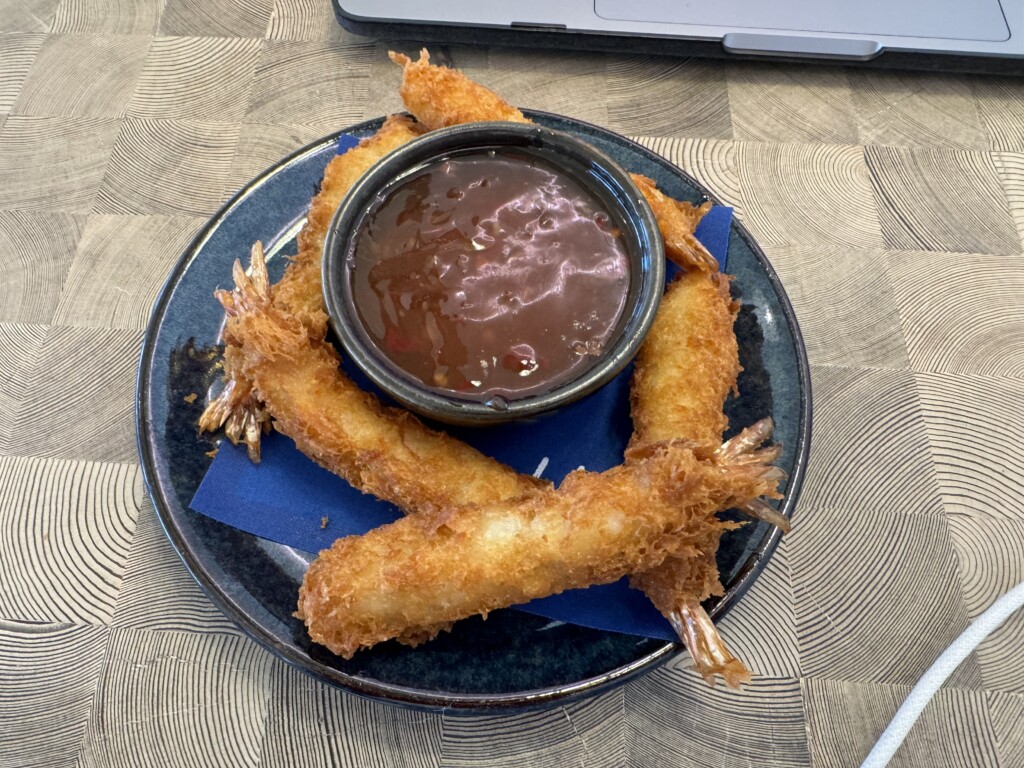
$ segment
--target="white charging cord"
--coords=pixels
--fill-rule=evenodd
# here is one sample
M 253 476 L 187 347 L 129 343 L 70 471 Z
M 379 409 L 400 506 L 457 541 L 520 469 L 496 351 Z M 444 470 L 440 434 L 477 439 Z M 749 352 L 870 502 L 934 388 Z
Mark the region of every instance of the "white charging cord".
M 1024 605 L 1024 581 L 1002 596 L 965 629 L 963 633 L 942 653 L 917 682 L 885 730 L 863 762 L 860 768 L 885 768 L 930 700 L 953 672 L 980 643 L 1000 626 L 1016 611 Z

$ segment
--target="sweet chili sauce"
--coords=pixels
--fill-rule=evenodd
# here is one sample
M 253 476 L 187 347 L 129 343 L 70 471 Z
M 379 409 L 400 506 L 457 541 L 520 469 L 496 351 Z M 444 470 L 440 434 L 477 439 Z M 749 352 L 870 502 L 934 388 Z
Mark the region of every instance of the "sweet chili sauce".
M 409 174 L 382 197 L 366 214 L 349 256 L 355 307 L 372 341 L 393 364 L 427 386 L 481 401 L 497 396 L 512 399 L 542 392 L 570 379 L 600 355 L 622 313 L 630 280 L 628 255 L 617 226 L 600 201 L 572 177 L 535 155 L 519 151 L 477 151 L 433 162 Z

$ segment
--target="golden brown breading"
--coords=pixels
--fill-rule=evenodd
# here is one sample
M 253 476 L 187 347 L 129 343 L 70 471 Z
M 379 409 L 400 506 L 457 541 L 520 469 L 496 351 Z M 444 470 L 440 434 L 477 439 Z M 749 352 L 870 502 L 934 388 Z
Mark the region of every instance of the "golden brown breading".
M 326 327 L 321 280 L 322 252 L 330 222 L 345 195 L 360 177 L 383 157 L 422 134 L 423 128 L 405 116 L 393 115 L 388 117 L 377 132 L 346 152 L 333 158 L 326 166 L 319 192 L 312 200 L 306 223 L 297 236 L 298 253 L 292 260 L 281 280 L 273 288 L 274 305 L 299 317 L 313 329 L 315 338 L 323 338 Z
M 344 657 L 392 637 L 414 645 L 431 638 L 457 620 L 573 588 L 613 581 L 628 573 L 657 565 L 669 554 L 688 555 L 710 530 L 729 527 L 714 516 L 716 511 L 775 490 L 779 470 L 759 463 L 757 453 L 735 462 L 701 454 L 683 442 L 648 447 L 628 455 L 626 463 L 600 474 L 577 471 L 567 477 L 560 488 L 519 499 L 453 510 L 440 528 L 428 527 L 414 515 L 360 536 L 340 539 L 311 565 L 301 586 L 298 612 L 314 640 Z
M 419 61 L 413 61 L 402 53 L 388 52 L 391 60 L 403 67 L 403 78 L 399 92 L 408 110 L 429 130 L 472 122 L 489 121 L 529 122 L 520 111 L 483 86 L 469 79 L 457 70 L 429 64 L 429 51 L 421 49 Z
M 695 269 L 705 272 L 719 272 L 718 262 L 697 239 L 694 234 L 697 225 L 705 213 L 712 207 L 710 202 L 706 202 L 699 206 L 670 198 L 658 189 L 656 183 L 650 178 L 637 174 L 631 174 L 632 179 L 646 199 L 654 214 L 664 241 L 666 256 L 684 269 Z
M 704 443 L 718 444 L 728 423 L 722 409 L 726 398 L 735 387 L 740 369 L 737 341 L 733 329 L 735 308 L 729 295 L 728 278 L 720 274 L 691 271 L 680 275 L 667 289 L 652 327 L 637 356 L 631 388 L 631 414 L 634 426 L 631 445 L 681 438 Z
M 324 311 L 321 284 L 322 249 L 328 225 L 342 198 L 359 177 L 382 157 L 421 134 L 421 128 L 405 116 L 390 116 L 378 132 L 344 154 L 333 158 L 327 165 L 320 190 L 312 201 L 306 223 L 298 237 L 298 252 L 273 290 L 274 305 L 301 320 L 312 340 L 322 340 L 326 334 L 327 318 Z M 226 349 L 224 359 L 224 387 L 220 395 L 208 404 L 198 423 L 202 431 L 214 431 L 224 425 L 226 435 L 232 442 L 246 444 L 251 460 L 259 462 L 259 437 L 269 426 L 270 417 L 251 383 L 235 365 L 238 349 L 244 342 L 242 335 L 233 331 L 229 322 L 226 332 Z M 231 295 L 221 293 L 219 298 L 230 305 Z
M 251 411 L 245 425 L 258 436 L 266 412 L 273 413 L 279 430 L 292 436 L 302 450 L 358 487 L 395 502 L 407 510 L 430 513 L 427 523 L 421 517 L 414 529 L 423 532 L 458 514 L 451 509 L 466 504 L 510 505 L 508 500 L 524 493 L 531 498 L 511 506 L 538 509 L 557 496 L 459 442 L 430 431 L 406 413 L 382 408 L 373 398 L 357 389 L 338 369 L 335 352 L 322 340 L 326 327 L 320 290 L 320 250 L 328 221 L 344 193 L 362 171 L 343 158 L 366 147 L 363 159 L 371 163 L 386 151 L 390 140 L 376 137 L 329 164 L 321 194 L 314 201 L 306 229 L 300 235 L 300 253 L 282 281 L 271 291 L 255 253 L 252 279 L 236 269 L 237 291 L 219 296 L 232 318 L 228 332 L 232 341 L 224 360 L 229 371 L 237 372 L 234 397 L 246 404 L 266 400 L 266 411 Z M 499 119 L 526 121 L 520 112 L 456 71 L 430 65 L 425 55 L 416 63 L 399 54 L 391 56 L 404 67 L 403 95 L 410 110 L 429 128 L 476 120 Z M 669 615 L 696 655 L 713 656 L 721 641 L 697 601 L 717 584 L 714 556 L 722 526 L 710 518 L 678 553 L 680 569 L 649 582 L 652 592 L 662 589 L 661 603 L 675 606 Z M 633 177 L 654 209 L 669 255 L 691 270 L 717 272 L 717 263 L 691 235 L 706 208 L 669 200 L 648 178 Z M 686 432 L 704 410 L 682 408 L 663 417 L 651 416 L 638 428 L 639 434 Z M 647 388 L 634 395 L 634 412 L 648 399 L 656 406 L 660 397 L 678 398 L 670 383 L 680 369 L 668 369 L 662 377 L 654 366 L 647 366 Z M 403 638 L 411 642 L 431 636 L 453 619 L 423 614 L 415 628 L 404 630 Z M 380 133 L 395 129 L 398 144 L 417 134 L 418 126 L 392 118 Z M 702 440 L 720 430 L 722 397 L 712 425 L 694 436 Z M 666 337 L 679 342 L 688 329 L 664 324 Z M 566 495 L 592 482 L 583 474 L 564 487 Z M 671 311 L 673 293 L 683 297 L 691 286 L 673 288 L 666 300 Z M 704 407 L 715 394 L 696 393 Z M 317 565 L 321 580 L 333 582 Z M 478 590 L 496 589 L 493 584 L 480 584 Z M 707 318 L 698 318 L 698 336 Z M 632 488 L 632 497 L 643 497 L 641 490 Z
M 732 327 L 737 307 L 731 300 L 728 287 L 729 279 L 717 271 L 707 272 L 692 264 L 668 287 L 653 325 L 637 357 L 631 388 L 631 413 L 635 429 L 630 444 L 634 446 L 678 438 L 690 439 L 703 444 L 718 444 L 728 423 L 722 408 L 727 397 L 735 387 L 740 368 L 737 341 Z M 700 603 L 709 597 L 723 594 L 716 561 L 720 532 L 713 532 L 695 547 L 698 551 L 685 558 L 670 556 L 657 568 L 632 575 L 631 584 L 645 593 L 685 641 L 699 673 L 711 684 L 720 673 L 733 688 L 751 678 L 742 662 L 732 655 Z M 687 224 L 694 228 L 699 218 Z
M 273 301 L 260 245 L 253 248 L 250 276 L 236 264 L 236 290 L 221 297 L 230 316 L 231 337 L 238 342 L 227 350 L 232 368 L 251 384 L 275 419 L 276 430 L 292 438 L 300 450 L 362 491 L 422 515 L 483 500 L 511 498 L 549 487 L 549 483 L 521 474 L 444 433 L 430 430 L 405 410 L 383 407 L 374 396 L 362 390 L 340 371 L 337 353 L 329 343 L 312 340 L 302 319 Z

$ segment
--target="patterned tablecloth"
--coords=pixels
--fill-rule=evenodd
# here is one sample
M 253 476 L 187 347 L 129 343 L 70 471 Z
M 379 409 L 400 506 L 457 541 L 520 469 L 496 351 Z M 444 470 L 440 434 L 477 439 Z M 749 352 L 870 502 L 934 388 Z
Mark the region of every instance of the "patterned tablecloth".
M 758 673 L 743 692 L 709 688 L 681 661 L 604 695 L 542 712 L 469 719 L 396 709 L 332 690 L 281 663 L 241 634 L 199 591 L 166 541 L 142 487 L 133 429 L 135 370 L 149 307 L 180 252 L 209 215 L 248 178 L 300 145 L 354 122 L 400 108 L 388 46 L 414 52 L 417 43 L 356 38 L 337 27 L 326 0 L 0 0 L 0 766 L 566 766 L 849 766 L 858 764 L 919 675 L 967 624 L 1024 574 L 1024 81 L 1002 78 L 501 49 L 437 48 L 437 59 L 458 65 L 517 104 L 576 116 L 635 138 L 696 176 L 731 204 L 765 249 L 796 307 L 812 365 L 816 430 L 797 523 L 754 588 L 722 623 L 723 634 Z M 896 757 L 900 766 L 1024 766 L 1024 616 L 1017 616 L 981 646 L 938 694 Z

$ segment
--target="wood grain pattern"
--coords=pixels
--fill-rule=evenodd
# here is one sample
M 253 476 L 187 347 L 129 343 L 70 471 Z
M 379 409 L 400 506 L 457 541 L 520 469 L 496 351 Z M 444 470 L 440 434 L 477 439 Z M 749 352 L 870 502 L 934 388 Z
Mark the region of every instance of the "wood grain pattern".
M 13 114 L 97 117 L 119 117 L 125 114 L 151 41 L 145 36 L 60 35 L 50 37 L 43 46 L 12 110 Z M 86 83 L 79 82 L 74 74 L 87 68 L 95 68 L 97 74 Z
M 965 603 L 972 618 L 977 617 L 999 597 L 1024 580 L 1024 521 L 982 520 L 961 515 L 950 515 L 949 523 L 952 540 L 958 556 Z M 1024 666 L 1024 613 L 1011 618 L 979 646 L 977 654 L 986 690 L 1007 691 L 1024 694 L 1024 677 L 1019 673 Z
M 52 319 L 61 287 L 70 268 L 75 247 L 81 235 L 85 216 L 56 213 L 0 210 L 0 251 L 6 255 L 0 262 L 0 322 L 45 323 Z
M 75 213 L 87 213 L 100 186 L 118 128 L 118 121 L 107 118 L 81 118 L 9 116 L 0 132 L 0 209 L 65 211 Z
M 986 150 L 990 148 L 988 136 L 980 120 L 976 103 L 968 78 L 960 75 L 909 73 L 869 69 L 849 69 L 853 104 L 852 113 L 857 121 L 860 144 L 905 147 L 938 147 L 969 150 Z
M 338 24 L 331 5 L 317 0 L 273 0 L 266 36 L 270 40 L 312 41 L 342 41 L 355 42 L 361 39 L 348 33 Z
M 1024 89 L 1019 78 L 973 78 L 971 84 L 980 117 L 988 133 L 991 149 L 1020 152 L 1024 146 Z
M 992 156 L 988 153 L 868 147 L 864 151 L 871 176 L 886 244 L 894 249 L 953 251 L 972 253 L 1009 253 L 1018 251 L 1020 244 Z
M 145 119 L 166 118 L 201 119 L 234 122 L 239 122 L 244 114 L 260 48 L 260 41 L 236 38 L 210 37 L 158 37 L 153 40 L 128 111 L 132 117 Z M 225 82 L 231 82 L 231 88 L 224 88 Z
M 1024 424 L 1024 413 L 1017 405 L 1024 393 L 1024 381 L 987 377 L 941 374 L 915 374 L 916 386 L 919 394 L 936 477 L 946 510 L 950 513 L 990 520 L 1024 521 L 1024 496 L 1018 490 L 1024 482 L 1024 455 L 1017 449 Z
M 222 204 L 229 192 L 226 182 L 240 131 L 239 125 L 188 120 L 128 120 L 122 123 L 94 208 L 96 213 L 208 216 Z
M 92 215 L 88 217 L 53 316 L 53 322 L 63 325 L 141 330 L 146 326 L 159 290 L 192 238 L 203 223 L 202 219 L 184 217 Z
M 864 510 L 891 509 L 898 499 L 898 508 L 905 513 L 942 517 L 943 507 L 935 473 L 932 467 L 923 409 L 915 391 L 914 380 L 910 372 L 849 369 L 813 366 L 812 385 L 815 401 L 815 429 L 802 499 L 810 508 L 834 510 L 839 513 L 852 516 L 863 514 Z
M 1024 275 L 1020 270 L 1021 256 L 911 252 L 890 255 L 891 269 L 911 363 L 915 370 L 935 372 L 978 374 L 1024 378 Z
M 51 31 L 55 33 L 98 33 L 124 35 L 151 35 L 156 33 L 160 14 L 164 5 L 164 0 L 61 0 L 56 12 Z
M 578 765 L 598 768 L 628 765 L 622 716 L 624 703 L 624 691 L 616 690 L 602 696 L 542 711 L 500 716 L 466 718 L 455 716 L 445 717 L 442 746 L 442 766 L 454 768 L 470 768 L 478 766 L 513 767 L 525 765 L 547 768 Z
M 0 618 L 0 722 L 0 764 L 6 768 L 72 768 L 84 732 L 101 668 L 109 630 L 104 627 L 18 622 Z
M 1024 695 L 1024 682 L 1021 675 L 1021 670 L 1024 663 L 1024 617 L 1019 613 L 1011 617 L 979 646 L 977 653 L 984 686 L 987 690 L 1009 692 Z
M 847 70 L 836 68 L 809 69 L 805 67 L 760 63 L 733 63 L 728 66 L 728 95 L 735 139 L 753 141 L 849 144 L 857 144 L 857 127 L 854 119 Z
M 729 110 L 730 102 L 723 69 L 718 63 L 695 59 L 678 59 L 656 56 L 613 57 L 608 58 L 605 79 L 607 91 L 607 120 L 603 125 L 624 134 L 666 137 L 699 137 L 703 139 L 733 139 L 733 128 Z
M 801 577 L 793 587 L 802 671 L 806 676 L 891 684 L 912 684 L 967 625 L 967 614 L 961 594 L 958 566 L 944 518 L 908 514 L 902 500 L 897 497 L 884 507 L 864 506 L 852 514 L 817 507 L 805 508 L 799 524 L 791 534 L 792 568 Z M 974 688 L 981 683 L 976 661 L 968 659 L 949 684 Z
M 0 534 L 5 552 L 18 552 L 20 557 L 0 570 L 0 616 L 26 621 L 89 623 L 110 623 L 132 537 L 142 490 L 137 466 L 5 457 L 0 457 Z
M 1024 765 L 1024 697 L 994 692 L 985 695 L 996 737 L 996 747 L 1002 767 Z
M 965 604 L 971 617 L 975 618 L 987 609 L 1001 595 L 1024 580 L 1024 520 L 989 520 L 955 514 L 948 517 L 951 537 L 958 556 Z
M 141 339 L 140 332 L 130 331 L 51 327 L 47 332 L 33 364 L 15 372 L 11 387 L 25 392 L 15 415 L 17 429 L 0 447 L 3 453 L 46 458 L 81 459 L 106 462 L 131 462 L 136 460 L 134 433 L 134 381 Z
M 271 10 L 271 0 L 218 0 L 212 3 L 201 0 L 164 0 L 165 4 L 160 20 L 159 34 L 172 36 L 261 38 L 265 35 Z
M 809 765 L 809 757 L 799 682 L 794 679 L 757 677 L 741 691 L 717 687 L 711 690 L 695 675 L 657 669 L 631 684 L 625 690 L 625 720 L 629 765 L 650 768 L 730 768 L 734 766 L 769 765 L 775 768 Z
M 361 699 L 331 688 L 280 662 L 276 662 L 271 670 L 269 704 L 264 745 L 260 764 L 261 768 L 357 766 L 368 768 L 428 768 L 441 765 L 442 716 L 436 713 L 418 712 Z
M 742 600 L 719 623 L 721 633 L 731 651 L 759 676 L 778 678 L 797 678 L 801 676 L 800 655 L 797 635 L 788 536 L 775 551 L 769 564 Z M 687 653 L 670 663 L 675 667 L 690 667 L 691 661 Z
M 889 252 L 877 249 L 858 249 L 834 245 L 798 245 L 766 247 L 766 254 L 781 278 L 796 312 L 812 364 L 836 366 L 903 369 L 910 366 L 894 288 L 894 278 L 890 271 Z
M 268 41 L 263 44 L 249 106 L 245 121 L 252 123 L 300 124 L 319 127 L 324 133 L 342 128 L 360 119 L 363 115 L 371 56 L 376 49 L 369 43 L 345 44 L 317 42 L 292 42 Z
M 23 83 L 46 37 L 41 34 L 17 33 L 0 34 L 0 114 L 8 113 L 14 105 Z
M 994 153 L 994 160 L 1011 214 L 1013 218 L 1021 245 L 1021 250 L 1024 250 L 1024 152 L 1008 153 Z
M 238 144 L 229 175 L 229 187 L 239 188 L 299 148 L 315 141 L 325 135 L 319 128 L 296 125 L 245 124 L 241 128 Z
M 736 147 L 745 222 L 764 245 L 784 245 L 792 243 L 827 243 L 870 248 L 884 246 L 878 212 L 872 194 L 868 170 L 861 148 L 839 145 L 763 144 L 741 141 Z
M 705 185 L 724 204 L 734 208 L 734 215 L 740 220 L 744 219 L 743 205 L 736 159 L 736 143 L 729 141 L 690 139 L 675 139 L 643 136 L 630 138 L 664 157 Z
M 803 681 L 807 717 L 811 730 L 811 752 L 813 768 L 854 768 L 860 764 L 910 689 L 905 686 L 872 686 L 859 683 L 812 679 Z M 996 735 L 983 694 L 955 689 L 942 689 L 930 703 L 889 765 L 893 768 L 1004 768 L 1010 764 L 1000 764 L 996 748 Z
M 144 765 L 159 768 L 174 766 L 220 766 L 257 767 L 262 749 L 271 657 L 251 641 L 238 637 L 113 629 L 107 655 L 79 758 L 81 768 L 114 768 Z
M 489 51 L 486 74 L 474 75 L 508 101 L 521 107 L 550 111 L 603 125 L 609 125 L 609 90 L 605 80 L 606 56 L 602 54 L 557 53 L 540 50 L 513 50 L 496 48 Z M 464 66 L 456 60 L 453 66 Z
M 26 32 L 45 33 L 50 31 L 56 8 L 61 0 L 0 0 L 0 32 Z
M 28 377 L 38 358 L 40 349 L 48 331 L 48 327 L 44 325 L 0 323 L 0 349 L 4 349 L 4 365 L 0 373 L 0 453 L 13 444 L 15 432 L 18 428 L 17 412 L 26 395 L 26 391 L 19 383 Z
M 206 633 L 240 635 L 242 631 L 217 608 L 211 602 L 184 567 L 163 531 L 150 501 L 147 497 L 142 499 L 135 532 L 123 572 L 123 576 L 112 618 L 112 626 L 149 631 L 175 631 L 183 633 Z
M 331 689 L 269 657 L 213 606 L 181 565 L 138 485 L 132 408 L 140 336 L 153 296 L 192 234 L 235 189 L 300 145 L 354 122 L 402 109 L 389 47 L 416 54 L 421 41 L 360 38 L 343 31 L 324 0 L 0 0 L 0 723 L 0 767 L 221 766 L 725 766 L 856 766 L 920 672 L 948 640 L 1024 573 L 1024 282 L 1024 80 L 887 72 L 805 65 L 743 64 L 649 56 L 430 45 L 434 62 L 456 66 L 524 107 L 550 109 L 630 135 L 704 182 L 765 245 L 798 314 L 814 368 L 815 434 L 795 531 L 721 627 L 727 641 L 760 674 L 743 693 L 705 688 L 683 656 L 620 689 L 554 710 L 468 718 L 393 709 Z M 932 703 L 893 764 L 897 768 L 1024 766 L 1024 616 L 1017 616 L 983 644 Z

